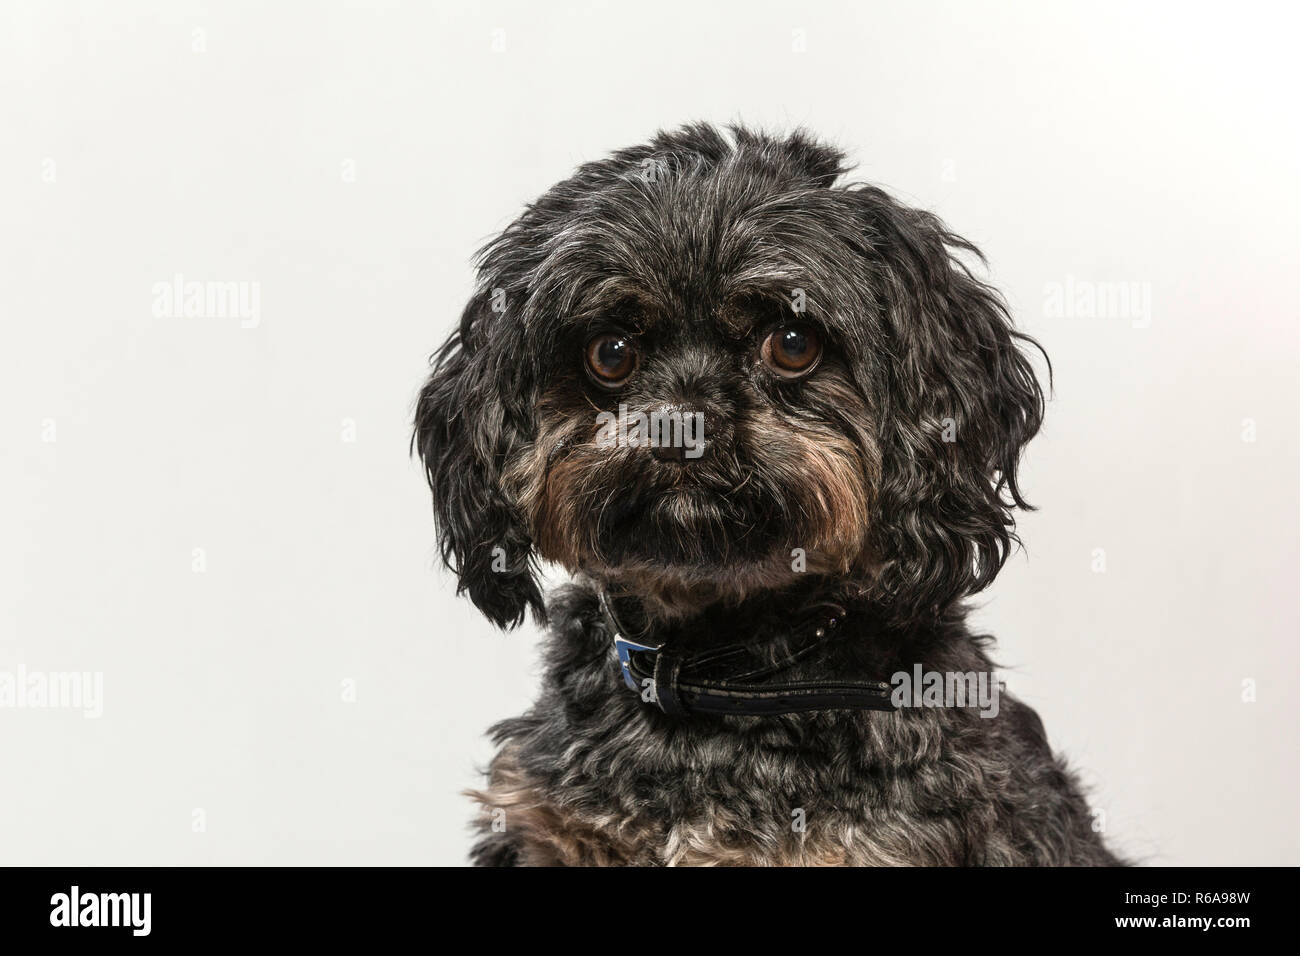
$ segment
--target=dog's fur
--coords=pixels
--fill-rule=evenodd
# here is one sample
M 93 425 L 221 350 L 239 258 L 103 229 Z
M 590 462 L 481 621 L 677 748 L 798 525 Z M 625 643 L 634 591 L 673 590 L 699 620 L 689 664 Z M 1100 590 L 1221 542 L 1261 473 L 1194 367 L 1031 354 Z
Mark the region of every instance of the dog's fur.
M 1004 694 L 996 719 L 959 707 L 872 712 L 832 711 L 795 716 L 669 718 L 624 686 L 595 589 L 610 589 L 647 635 L 689 648 L 745 640 L 760 648 L 781 643 L 792 619 L 813 602 L 833 598 L 850 610 L 837 635 L 792 676 L 885 679 L 898 671 L 991 672 L 985 639 L 964 628 L 962 600 L 990 584 L 1015 542 L 1013 508 L 1027 507 L 1017 482 L 1017 459 L 1041 423 L 1045 396 L 1024 349 L 1036 344 L 1014 330 L 1000 298 L 967 267 L 979 253 L 931 214 L 906 207 L 873 186 L 841 185 L 843 155 L 798 133 L 784 138 L 695 124 L 582 167 L 539 199 L 481 253 L 479 286 L 418 399 L 415 440 L 432 488 L 442 554 L 475 604 L 498 626 L 517 626 L 530 608 L 551 627 L 542 696 L 527 715 L 498 724 L 475 861 L 488 864 L 1113 864 L 1073 777 L 1052 753 L 1035 712 Z M 604 446 L 596 440 L 596 413 L 670 408 L 703 412 L 708 453 L 695 462 L 660 461 L 645 448 Z M 792 318 L 817 328 L 826 345 L 816 370 L 795 382 L 778 379 L 758 359 L 759 341 Z M 611 392 L 584 375 L 584 343 L 606 328 L 625 332 L 637 342 L 641 363 L 626 385 Z M 545 607 L 536 576 L 537 561 L 557 562 L 578 578 Z

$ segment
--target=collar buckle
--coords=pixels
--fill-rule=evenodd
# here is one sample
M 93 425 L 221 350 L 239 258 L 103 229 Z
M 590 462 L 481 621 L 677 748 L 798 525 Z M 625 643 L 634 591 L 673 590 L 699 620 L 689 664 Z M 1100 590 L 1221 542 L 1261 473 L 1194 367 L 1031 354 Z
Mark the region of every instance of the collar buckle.
M 656 654 L 661 650 L 661 646 L 640 643 L 624 638 L 620 633 L 615 633 L 613 640 L 616 653 L 620 662 L 623 677 L 626 684 L 629 688 L 639 693 L 643 690 L 637 683 L 631 671 L 631 661 L 630 656 L 632 652 L 638 652 L 650 654 Z

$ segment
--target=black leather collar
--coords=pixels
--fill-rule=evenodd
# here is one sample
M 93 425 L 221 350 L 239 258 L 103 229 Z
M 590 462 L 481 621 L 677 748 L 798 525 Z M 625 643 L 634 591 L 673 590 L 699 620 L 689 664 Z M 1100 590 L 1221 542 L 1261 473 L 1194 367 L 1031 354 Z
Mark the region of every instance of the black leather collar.
M 784 653 L 775 659 L 765 659 L 759 650 L 749 645 L 734 643 L 688 655 L 669 647 L 670 642 L 651 644 L 632 640 L 616 618 L 611 598 L 601 589 L 598 598 L 627 686 L 667 715 L 683 717 L 695 714 L 770 716 L 829 710 L 893 710 L 889 684 L 881 681 L 853 681 L 831 680 L 782 682 L 774 679 L 827 640 L 848 614 L 843 607 L 829 602 L 812 607 L 796 627 Z

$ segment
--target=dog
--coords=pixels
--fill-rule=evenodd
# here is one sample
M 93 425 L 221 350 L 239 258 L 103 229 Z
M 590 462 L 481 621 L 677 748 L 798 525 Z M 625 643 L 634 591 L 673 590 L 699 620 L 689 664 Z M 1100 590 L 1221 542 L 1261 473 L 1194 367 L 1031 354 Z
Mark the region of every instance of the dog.
M 549 630 L 542 692 L 529 712 L 492 728 L 498 750 L 486 774 L 472 859 L 478 865 L 1114 865 L 1075 777 L 1051 750 L 1038 715 L 1006 693 L 991 707 L 974 707 L 972 677 L 993 674 L 989 640 L 966 629 L 964 600 L 991 584 L 1015 544 L 1014 510 L 1028 508 L 1016 476 L 1021 453 L 1042 422 L 1046 396 L 1031 358 L 1038 344 L 1014 328 L 1002 298 L 972 271 L 983 257 L 934 215 L 898 202 L 877 186 L 846 183 L 845 154 L 802 131 L 784 135 L 695 123 L 583 166 L 542 196 L 479 253 L 478 286 L 418 396 L 413 439 L 432 491 L 440 554 L 474 604 L 498 627 L 517 627 L 530 612 Z M 537 575 L 542 562 L 566 568 L 574 580 L 544 602 Z

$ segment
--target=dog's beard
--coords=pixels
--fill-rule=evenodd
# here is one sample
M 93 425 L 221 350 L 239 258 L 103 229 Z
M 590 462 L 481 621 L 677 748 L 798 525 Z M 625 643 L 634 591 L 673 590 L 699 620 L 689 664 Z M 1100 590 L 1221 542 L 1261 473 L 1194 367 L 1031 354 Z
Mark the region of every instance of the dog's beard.
M 784 520 L 772 520 L 773 511 L 762 507 L 758 499 L 765 497 L 773 505 L 775 495 L 753 493 L 738 481 L 738 490 L 733 494 L 695 485 L 667 488 L 652 488 L 616 495 L 600 509 L 591 538 L 597 562 L 611 569 L 630 564 L 681 568 L 697 574 L 723 573 L 767 559 L 785 541 L 797 536 Z

